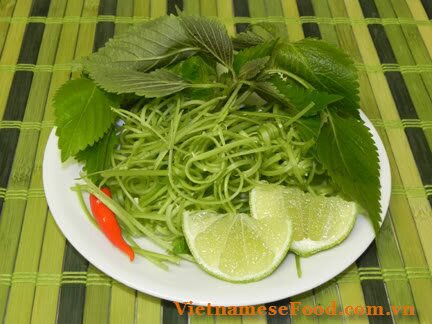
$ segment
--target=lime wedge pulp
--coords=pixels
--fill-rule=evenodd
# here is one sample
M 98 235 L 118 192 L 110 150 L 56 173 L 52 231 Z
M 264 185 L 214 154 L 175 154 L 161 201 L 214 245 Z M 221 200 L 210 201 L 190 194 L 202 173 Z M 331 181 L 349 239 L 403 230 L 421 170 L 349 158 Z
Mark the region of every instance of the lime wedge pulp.
M 290 250 L 301 256 L 308 256 L 330 248 L 342 242 L 348 235 L 351 231 L 356 220 L 357 206 L 354 202 L 349 202 L 338 196 L 330 197 L 320 196 L 316 196 L 309 193 L 305 193 L 299 189 L 295 188 L 278 186 L 283 193 L 284 214 L 292 221 L 293 227 L 293 239 Z M 269 203 L 259 198 L 267 195 L 270 186 L 274 188 L 274 185 L 264 184 L 260 184 L 253 189 L 251 196 L 256 198 L 250 201 L 252 214 L 256 211 L 266 208 Z M 274 204 L 281 203 L 273 199 Z
M 260 280 L 273 272 L 286 256 L 290 245 L 292 233 L 292 226 L 289 218 L 280 216 L 281 212 L 275 208 L 274 213 L 267 213 L 254 218 L 246 214 L 220 214 L 210 211 L 185 212 L 183 216 L 183 230 L 192 254 L 200 266 L 209 273 L 221 279 L 233 282 L 247 282 Z

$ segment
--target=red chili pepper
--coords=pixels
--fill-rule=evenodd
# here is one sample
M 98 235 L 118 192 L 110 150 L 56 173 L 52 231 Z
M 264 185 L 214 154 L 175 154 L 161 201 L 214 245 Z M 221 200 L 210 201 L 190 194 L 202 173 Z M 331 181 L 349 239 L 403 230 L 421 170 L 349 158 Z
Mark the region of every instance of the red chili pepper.
M 135 256 L 134 252 L 130 246 L 126 242 L 123 237 L 121 233 L 121 229 L 113 212 L 95 196 L 92 193 L 90 196 L 90 206 L 93 214 L 101 230 L 105 235 L 111 242 L 113 244 L 129 256 L 130 260 L 133 261 Z M 101 189 L 102 192 L 111 198 L 112 195 L 108 187 L 105 187 Z

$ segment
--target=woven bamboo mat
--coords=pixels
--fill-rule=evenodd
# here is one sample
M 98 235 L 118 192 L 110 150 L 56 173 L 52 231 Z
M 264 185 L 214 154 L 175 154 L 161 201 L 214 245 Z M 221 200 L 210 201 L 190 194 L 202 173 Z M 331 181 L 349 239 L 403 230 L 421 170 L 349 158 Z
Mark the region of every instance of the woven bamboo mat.
M 432 0 L 185 0 L 181 1 L 149 0 L 0 0 L 0 150 L 0 320 L 7 324 L 24 323 L 165 323 L 258 323 L 352 323 L 432 323 L 432 278 L 431 274 L 432 260 L 432 153 Z M 57 88 L 74 74 L 74 59 L 88 54 L 104 44 L 107 39 L 133 24 L 175 11 L 176 5 L 189 13 L 220 17 L 231 34 L 243 30 L 250 22 L 267 21 L 285 24 L 289 40 L 297 40 L 307 36 L 321 38 L 338 45 L 354 57 L 360 72 L 361 106 L 377 128 L 389 155 L 393 179 L 390 209 L 379 238 L 351 267 L 331 281 L 312 291 L 275 304 L 288 305 L 289 301 L 299 301 L 309 305 L 329 305 L 334 299 L 339 310 L 349 305 L 383 305 L 385 313 L 393 305 L 415 305 L 415 316 L 353 317 L 276 316 L 268 317 L 195 317 L 179 316 L 173 304 L 142 294 L 122 285 L 103 274 L 81 257 L 65 239 L 56 226 L 46 204 L 41 175 L 42 160 L 46 141 L 53 125 L 52 97 Z

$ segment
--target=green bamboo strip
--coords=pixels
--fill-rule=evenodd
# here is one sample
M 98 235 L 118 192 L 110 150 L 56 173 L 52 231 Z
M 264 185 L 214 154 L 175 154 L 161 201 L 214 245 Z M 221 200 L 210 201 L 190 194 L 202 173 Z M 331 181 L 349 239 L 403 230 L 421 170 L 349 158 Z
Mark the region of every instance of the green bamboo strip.
M 28 199 L 22 227 L 17 256 L 15 263 L 15 271 L 32 271 L 37 270 L 43 238 L 46 213 L 46 203 L 44 199 L 32 197 Z M 39 188 L 42 184 L 41 170 L 36 168 L 32 173 L 32 163 L 35 158 L 38 136 L 34 131 L 25 131 L 20 134 L 15 157 L 14 166 L 12 171 L 10 185 L 17 178 L 17 174 L 24 173 L 32 175 L 30 186 Z M 4 322 L 8 323 L 30 322 L 35 287 L 31 284 L 21 286 L 15 286 L 10 290 L 7 315 Z M 57 43 L 59 39 L 60 46 L 71 43 L 76 38 L 77 28 L 70 29 L 69 25 L 63 28 L 53 25 L 46 27 L 42 41 L 38 60 L 40 64 L 53 62 L 57 47 Z M 38 75 L 34 76 L 24 120 L 36 118 L 41 119 L 50 82 L 50 76 Z M 81 12 L 82 2 L 78 1 L 71 4 L 66 8 L 66 1 L 53 1 L 48 16 L 63 16 L 65 9 L 67 14 L 76 14 Z M 70 55 L 63 58 L 69 60 L 73 54 L 73 47 Z M 14 214 L 14 208 L 11 201 L 11 210 Z M 13 219 L 18 220 L 16 213 Z M 58 62 L 59 53 L 56 58 Z
M 284 17 L 291 19 L 295 19 L 300 16 L 299 15 L 298 9 L 297 7 L 296 0 L 287 0 L 285 1 L 281 0 L 282 8 L 283 13 Z M 300 40 L 304 38 L 304 35 L 302 27 L 300 24 L 296 25 L 291 25 L 287 24 L 287 28 L 288 38 L 291 41 L 296 41 Z
M 0 18 L 11 16 L 13 12 L 15 7 L 16 2 L 15 1 L 6 2 L 6 3 L 0 7 Z M 0 55 L 1 55 L 3 47 L 7 34 L 9 28 L 9 24 L 6 22 L 0 22 Z
M 48 213 L 46 222 L 44 239 L 40 261 L 39 272 L 54 274 L 61 274 L 64 251 L 65 241 L 64 237 L 53 220 L 52 215 Z M 59 285 L 40 285 L 36 287 L 32 315 L 31 324 L 38 324 L 55 323 L 57 315 L 57 306 L 59 289 Z
M 391 224 L 391 217 L 388 216 L 384 225 L 382 226 L 381 233 L 377 240 L 378 252 L 380 266 L 389 268 L 392 267 L 401 267 L 403 264 L 397 244 L 397 240 Z M 387 293 L 390 303 L 397 304 L 412 305 L 414 302 L 412 297 L 410 285 L 407 280 L 405 282 L 401 281 L 388 283 L 386 282 Z M 379 111 L 370 84 L 367 74 L 362 71 L 359 74 L 361 107 L 367 107 L 366 111 L 369 116 L 379 117 Z M 340 41 L 340 45 L 347 51 L 358 59 L 362 59 L 350 26 L 337 26 L 336 28 Z M 342 16 L 347 15 L 343 1 L 329 1 L 330 8 L 333 16 Z M 386 134 L 381 132 L 381 137 L 387 140 Z
M 358 273 L 358 269 L 354 263 L 350 267 L 337 277 L 338 288 L 342 306 L 346 307 L 350 305 L 357 305 L 365 307 L 365 303 L 363 293 L 359 281 L 361 280 Z M 343 316 L 346 323 L 354 324 L 358 324 L 369 323 L 367 316 L 364 315 L 360 316 Z
M 421 209 L 416 202 L 424 200 L 417 198 L 407 198 L 400 196 L 393 196 L 390 206 L 390 211 L 397 235 L 400 248 L 405 265 L 412 267 L 424 267 L 428 264 L 423 253 L 419 235 L 420 234 L 415 226 L 418 221 L 417 216 L 423 214 L 430 215 L 430 209 L 426 209 L 425 204 L 420 204 Z M 399 129 L 390 129 L 386 131 L 388 139 L 384 138 L 383 139 L 388 150 L 391 167 L 393 183 L 398 186 L 404 185 L 409 186 L 420 184 L 421 182 L 408 142 L 403 131 Z M 398 112 L 392 97 L 389 87 L 383 74 L 368 74 L 369 78 L 381 115 L 382 119 L 398 119 Z M 368 64 L 372 64 L 380 62 L 368 30 L 366 27 L 357 26 L 352 29 L 358 44 L 362 44 L 359 48 L 363 61 Z M 432 298 L 431 295 L 432 285 L 430 281 L 412 280 L 410 282 L 416 306 L 421 308 L 426 307 L 425 300 Z M 346 9 L 349 17 L 360 19 L 363 17 L 359 4 L 348 0 L 345 0 Z
M 44 247 L 42 251 L 41 263 L 39 271 L 43 272 L 47 271 L 60 272 L 62 268 L 64 249 L 64 238 L 57 228 L 52 228 L 53 220 L 49 216 L 45 230 Z M 59 288 L 43 287 L 38 287 L 36 291 L 32 319 L 32 323 L 50 323 L 45 321 L 48 318 L 54 321 L 57 314 L 57 300 L 59 293 Z M 64 63 L 66 59 L 64 55 L 60 55 L 63 52 L 67 53 L 69 62 L 73 56 L 78 57 L 90 53 L 92 49 L 95 26 L 94 24 L 83 26 L 77 26 L 71 25 L 71 28 L 79 28 L 77 43 L 71 42 L 60 47 L 59 50 L 60 63 Z M 52 98 L 55 92 L 69 77 L 68 73 L 54 74 L 48 97 L 48 101 L 45 110 L 44 120 L 53 120 Z M 93 1 L 85 1 L 82 11 L 83 16 L 95 14 L 97 13 L 98 4 Z M 38 151 L 43 152 L 48 137 L 50 132 L 49 129 L 42 129 L 39 144 Z M 41 307 L 45 308 L 46 314 L 41 311 Z M 55 250 L 49 245 L 54 243 Z M 55 259 L 51 259 L 54 253 Z
M 92 24 L 80 25 L 79 28 L 79 37 L 75 49 L 75 53 L 74 57 L 76 62 L 80 58 L 88 55 L 93 52 L 94 37 L 96 29 L 96 23 L 90 23 Z M 82 18 L 91 17 L 97 16 L 99 4 L 100 0 L 85 0 L 83 10 L 81 16 Z M 72 70 L 72 79 L 80 77 L 80 72 Z M 49 120 L 54 120 L 53 118 Z
M 217 15 L 217 0 L 201 0 L 199 1 L 200 5 L 200 12 L 202 16 L 213 16 Z
M 403 261 L 401 258 L 400 252 L 398 249 L 394 230 L 391 221 L 391 217 L 387 217 L 381 228 L 380 235 L 377 241 L 377 247 L 379 260 L 382 267 L 389 267 L 398 268 L 403 266 Z M 408 280 L 400 280 L 396 281 L 385 281 L 390 305 L 414 305 L 414 300 L 412 295 L 411 286 Z M 393 316 L 396 323 L 403 323 L 407 322 L 407 318 L 399 314 Z M 409 319 L 410 322 L 418 320 L 417 316 Z M 392 273 L 396 275 L 398 273 Z
M 292 297 L 291 300 L 292 303 L 300 303 L 296 305 L 299 306 L 300 311 L 294 312 L 292 307 L 291 310 L 291 322 L 295 324 L 304 324 L 319 323 L 318 317 L 314 315 L 308 316 L 304 315 L 301 311 L 302 307 L 309 306 L 313 308 L 316 306 L 315 297 L 312 290 L 311 291 Z
M 191 15 L 199 15 L 200 13 L 200 2 L 196 0 L 184 0 L 184 5 L 183 10 L 186 14 Z
M 46 205 L 44 199 L 40 198 L 29 199 L 26 207 L 26 202 L 21 200 L 8 200 L 4 203 L 0 225 L 0 250 L 5 249 L 0 262 L 0 268 L 3 273 L 7 269 L 13 269 L 15 263 L 16 271 L 36 270 L 38 265 L 46 214 Z M 12 189 L 24 189 L 31 185 L 42 187 L 42 181 L 38 181 L 41 172 L 32 173 L 38 138 L 37 131 L 28 130 L 20 133 L 8 186 Z M 8 307 L 5 318 L 6 323 L 26 322 L 30 320 L 33 299 L 34 287 L 28 286 L 11 288 L 9 295 Z M 43 110 L 39 109 L 44 107 L 49 84 L 51 76 L 41 74 L 33 78 L 26 109 L 24 119 L 29 118 L 35 120 L 42 120 Z M 38 64 L 53 63 L 62 26 L 53 26 L 45 29 L 41 43 L 38 58 Z M 63 16 L 67 0 L 61 0 L 53 2 L 47 15 L 54 16 Z M 3 309 L 7 291 L 2 289 L 0 293 L 0 309 Z M 20 232 L 22 241 L 20 241 Z
M 161 323 L 161 300 L 157 298 L 138 292 L 137 291 L 136 304 L 136 323 Z
M 430 64 L 432 60 L 420 34 L 416 26 L 384 26 L 386 33 L 398 63 L 405 64 Z M 403 75 L 404 79 L 412 100 L 416 108 L 416 112 L 420 119 L 427 120 L 432 120 L 432 111 L 430 108 L 432 105 L 432 73 L 425 73 L 420 75 Z M 386 17 L 412 17 L 405 0 L 394 0 L 390 1 L 386 0 L 377 2 L 377 8 L 381 16 Z M 432 131 L 426 131 L 425 134 L 431 149 L 432 147 Z
M 116 16 L 131 17 L 135 14 L 133 13 L 134 7 L 134 0 L 122 0 L 117 3 L 117 9 Z M 129 28 L 131 24 L 121 24 L 115 27 L 115 34 L 119 34 L 123 32 Z
M 107 284 L 103 282 L 94 280 L 90 285 L 88 279 L 87 284 L 84 309 L 83 322 L 84 324 L 101 323 L 108 323 L 109 319 L 109 307 L 111 296 L 111 282 Z M 88 269 L 88 275 L 98 275 L 103 274 L 98 270 L 94 266 L 90 265 Z
M 427 21 L 428 17 L 427 14 L 420 0 L 410 0 L 412 1 L 407 1 L 407 4 L 410 10 L 411 14 L 414 19 L 419 19 L 421 20 L 425 18 Z M 432 29 L 425 28 L 424 26 L 420 25 L 418 25 L 418 29 L 425 45 L 428 51 L 430 56 L 432 57 L 432 42 L 430 41 L 432 38 Z
M 25 25 L 14 25 L 9 28 L 6 39 L 4 43 L 2 54 L 0 61 L 0 65 L 7 64 L 5 65 L 16 64 L 21 46 L 17 46 L 17 44 L 21 44 L 23 37 L 25 29 Z M 8 96 L 14 73 L 12 72 L 3 72 L 0 81 L 0 116 L 3 116 L 4 111 Z M 17 0 L 14 11 L 13 15 L 19 17 L 28 15 L 31 7 L 31 1 L 23 0 Z
M 283 9 L 282 5 L 280 1 L 267 1 L 265 2 L 266 10 L 266 15 L 270 17 L 279 17 L 283 16 Z M 287 38 L 288 34 L 285 23 L 275 23 L 275 24 L 278 28 L 280 34 Z
M 227 29 L 228 33 L 231 37 L 235 35 L 235 28 L 233 18 L 234 17 L 233 4 L 231 0 L 218 0 L 217 3 L 217 17 L 223 21 Z M 224 18 L 229 18 L 225 21 Z
M 386 32 L 398 62 L 408 64 L 417 62 L 422 63 L 428 63 L 432 62 L 425 48 L 417 29 L 395 27 L 385 27 Z M 432 105 L 432 99 L 429 97 L 432 93 L 432 74 L 427 73 L 421 76 L 409 75 L 405 75 L 404 79 L 407 86 L 416 109 L 417 114 L 421 120 L 432 120 L 432 111 L 430 108 Z M 427 251 L 432 247 L 432 237 L 425 228 L 432 228 L 432 218 L 428 219 L 424 219 L 418 224 L 417 228 L 420 234 L 424 250 Z M 395 16 L 391 3 L 387 1 L 381 1 L 376 4 L 381 16 Z M 409 9 L 399 0 L 394 2 L 394 9 L 401 15 L 409 15 Z M 425 131 L 426 138 L 428 139 L 429 145 L 432 148 L 432 131 Z M 429 202 L 425 200 L 420 204 L 419 208 L 428 208 L 432 215 Z M 426 254 L 429 265 L 432 265 L 432 254 Z M 408 47 L 411 51 L 401 50 L 401 46 Z
M 115 282 L 112 287 L 111 296 L 110 312 L 109 317 L 110 321 L 109 322 L 113 324 L 125 324 L 134 323 L 135 313 L 135 291 L 132 289 L 127 287 L 122 284 Z
M 156 0 L 150 0 L 150 17 L 153 18 L 157 18 L 157 17 L 165 15 L 167 10 L 166 11 L 167 7 L 166 1 Z
M 265 0 L 248 0 L 249 10 L 250 16 L 253 17 L 263 17 L 267 16 L 266 5 L 266 4 Z
M 138 16 L 146 18 L 148 20 L 150 16 L 150 0 L 143 0 L 141 1 L 135 1 L 134 4 L 134 16 Z
M 135 294 L 136 294 L 134 290 L 119 283 L 114 283 L 111 290 L 111 295 L 110 312 L 109 321 L 114 324 L 121 323 L 133 323 L 135 318 Z M 133 0 L 128 0 L 124 1 L 117 2 L 117 8 L 116 15 L 127 16 L 133 16 L 133 8 L 134 10 Z M 125 25 L 120 25 L 115 27 L 115 34 L 121 33 L 125 29 Z
M 222 21 L 233 23 L 252 23 L 261 22 L 284 23 L 295 25 L 300 25 L 304 23 L 315 23 L 323 25 L 353 25 L 351 26 L 376 24 L 385 26 L 390 25 L 408 25 L 423 26 L 427 28 L 432 27 L 432 21 L 425 19 L 418 20 L 405 18 L 375 18 L 353 19 L 345 17 L 337 17 L 333 18 L 309 16 L 302 16 L 293 18 L 287 17 L 286 18 L 278 17 L 259 16 L 254 18 L 248 17 L 220 17 Z M 57 24 L 82 24 L 102 22 L 112 22 L 116 24 L 124 24 L 144 22 L 148 20 L 148 16 L 141 16 L 125 17 L 109 15 L 100 15 L 92 17 L 71 16 L 58 18 L 50 18 L 34 16 L 30 17 L 24 16 L 0 17 L 0 23 L 15 25 L 22 25 L 30 23 Z
M 321 34 L 322 39 L 326 40 L 326 41 L 335 45 L 339 44 L 338 43 L 338 36 L 336 32 L 336 26 L 332 25 L 319 25 L 319 29 Z M 328 18 L 331 17 L 330 9 L 328 4 L 327 1 L 312 0 L 313 5 L 314 9 L 315 15 L 319 17 L 324 17 Z
M 368 74 L 371 83 L 375 96 L 379 108 L 383 118 L 389 117 L 389 118 L 394 119 L 398 118 L 398 114 L 386 81 L 383 75 L 374 75 Z M 366 60 L 378 60 L 375 49 L 367 29 L 356 27 L 354 30 L 354 34 L 359 44 L 361 44 L 360 49 L 362 57 Z M 398 129 L 393 129 L 387 132 L 387 136 L 391 140 L 390 142 L 393 146 L 394 150 L 389 150 L 390 147 L 386 145 L 388 149 L 389 157 L 392 162 L 393 159 L 393 154 L 397 154 L 404 146 L 403 150 L 409 150 L 409 146 L 406 140 L 403 142 L 404 134 Z M 346 2 L 349 14 L 354 15 L 361 15 L 361 9 L 348 2 Z M 394 187 L 402 187 L 399 175 L 393 171 Z M 413 159 L 411 159 L 412 165 L 416 171 Z M 382 135 L 382 139 L 386 142 L 386 137 Z M 410 153 L 409 156 L 413 157 Z M 376 114 L 374 113 L 374 118 Z
M 324 309 L 336 302 L 336 313 L 339 314 L 342 310 L 342 301 L 340 300 L 339 287 L 336 283 L 330 281 L 314 289 L 314 293 L 315 299 L 316 304 L 320 305 L 324 307 Z M 334 315 L 328 315 L 324 313 L 323 315 L 319 316 L 319 323 L 334 323 Z M 354 302 L 359 303 L 359 299 Z

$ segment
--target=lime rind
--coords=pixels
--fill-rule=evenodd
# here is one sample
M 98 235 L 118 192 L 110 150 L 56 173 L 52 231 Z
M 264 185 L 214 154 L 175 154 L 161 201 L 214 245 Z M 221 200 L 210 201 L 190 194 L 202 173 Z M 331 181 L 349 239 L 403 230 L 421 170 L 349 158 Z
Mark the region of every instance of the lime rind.
M 327 250 L 343 242 L 348 236 L 352 230 L 354 226 L 356 218 L 354 216 L 345 231 L 340 232 L 338 236 L 334 236 L 326 240 L 317 241 L 307 238 L 297 241 L 293 240 L 289 250 L 298 255 L 303 257 L 307 257 L 322 251 Z

